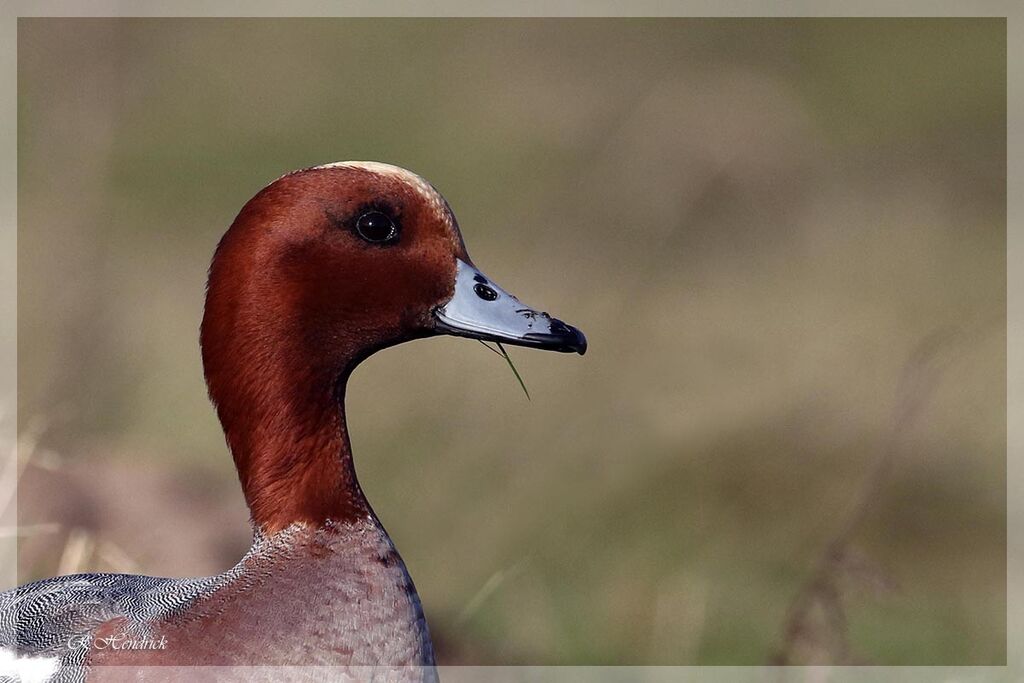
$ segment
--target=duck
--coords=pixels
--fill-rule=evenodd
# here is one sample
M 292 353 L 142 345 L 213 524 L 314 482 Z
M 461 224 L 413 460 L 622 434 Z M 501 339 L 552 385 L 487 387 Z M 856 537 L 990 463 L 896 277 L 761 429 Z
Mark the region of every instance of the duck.
M 409 170 L 385 163 L 343 161 L 288 172 L 258 192 L 243 207 L 217 245 L 210 266 L 199 340 L 208 394 L 221 424 L 251 517 L 252 545 L 235 566 L 216 576 L 184 579 L 108 573 L 77 574 L 38 580 L 0 594 L 0 679 L 86 681 L 129 680 L 168 680 L 170 671 L 185 671 L 182 680 L 198 680 L 196 666 L 216 666 L 218 681 L 234 670 L 242 680 L 287 680 L 308 677 L 307 667 L 327 667 L 329 680 L 437 681 L 434 649 L 421 602 L 408 570 L 357 481 L 345 414 L 346 383 L 356 365 L 376 352 L 419 338 L 446 335 L 583 355 L 588 343 L 581 330 L 523 303 L 485 275 L 470 258 L 452 208 L 433 185 Z

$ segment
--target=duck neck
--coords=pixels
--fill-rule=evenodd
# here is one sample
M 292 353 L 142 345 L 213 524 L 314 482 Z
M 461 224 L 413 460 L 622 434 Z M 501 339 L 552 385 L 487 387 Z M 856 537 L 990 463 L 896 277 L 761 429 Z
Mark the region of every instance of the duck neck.
M 289 361 L 288 354 L 248 359 L 244 353 L 230 354 L 223 367 L 207 367 L 207 382 L 235 462 L 254 526 L 265 534 L 272 534 L 297 522 L 319 527 L 329 521 L 346 522 L 371 514 L 371 509 L 357 481 L 345 419 L 344 394 L 349 371 L 337 372 Z

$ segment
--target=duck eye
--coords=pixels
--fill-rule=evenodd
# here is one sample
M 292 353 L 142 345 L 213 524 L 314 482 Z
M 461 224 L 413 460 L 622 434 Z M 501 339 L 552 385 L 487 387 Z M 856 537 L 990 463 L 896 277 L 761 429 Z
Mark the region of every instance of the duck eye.
M 394 240 L 398 234 L 398 229 L 391 217 L 379 211 L 369 211 L 358 218 L 355 225 L 357 233 L 365 240 L 372 243 L 386 243 Z

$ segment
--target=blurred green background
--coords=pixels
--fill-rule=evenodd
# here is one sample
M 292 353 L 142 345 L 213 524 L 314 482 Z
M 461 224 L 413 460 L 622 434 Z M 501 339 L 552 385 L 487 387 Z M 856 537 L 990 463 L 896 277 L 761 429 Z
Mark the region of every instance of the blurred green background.
M 19 24 L 19 415 L 24 463 L 19 502 L 21 580 L 93 568 L 180 576 L 213 573 L 231 566 L 249 545 L 245 506 L 202 382 L 197 340 L 207 265 L 217 240 L 249 196 L 287 170 L 342 159 L 380 160 L 408 167 L 432 181 L 452 204 L 474 260 L 503 286 L 585 330 L 592 346 L 586 358 L 512 350 L 534 400 L 528 402 L 504 363 L 472 341 L 438 338 L 379 353 L 356 372 L 349 393 L 349 418 L 360 481 L 415 577 L 444 664 L 760 664 L 774 661 L 897 664 L 998 664 L 1005 661 L 1006 28 L 1004 20 L 452 20 L 20 20 Z

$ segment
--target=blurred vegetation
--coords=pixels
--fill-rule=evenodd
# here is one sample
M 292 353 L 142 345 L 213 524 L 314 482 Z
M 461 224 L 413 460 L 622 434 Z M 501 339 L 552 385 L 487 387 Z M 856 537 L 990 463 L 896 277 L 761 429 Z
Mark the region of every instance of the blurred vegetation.
M 1006 33 L 1004 20 L 19 20 L 19 412 L 23 432 L 39 439 L 18 500 L 21 524 L 59 523 L 24 538 L 20 555 L 23 581 L 69 568 L 122 568 L 162 575 L 206 574 L 229 567 L 249 544 L 244 505 L 202 382 L 197 337 L 208 260 L 220 235 L 249 196 L 287 170 L 342 159 L 379 159 L 411 168 L 432 181 L 454 206 L 474 260 L 504 287 L 584 329 L 592 345 L 585 359 L 512 350 L 534 399 L 528 403 L 504 362 L 469 340 L 432 339 L 375 355 L 353 376 L 348 413 L 361 481 L 416 579 L 444 663 L 759 664 L 779 656 L 792 604 L 855 509 L 863 509 L 836 577 L 843 624 L 814 616 L 792 659 L 890 664 L 997 664 L 1005 661 L 1005 238 Z M 911 420 L 897 416 L 900 378 L 922 342 L 944 329 L 955 336 Z M 896 434 L 898 445 L 878 486 L 864 486 Z

